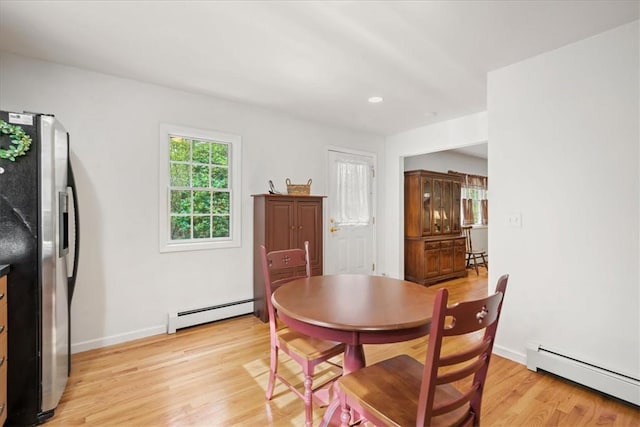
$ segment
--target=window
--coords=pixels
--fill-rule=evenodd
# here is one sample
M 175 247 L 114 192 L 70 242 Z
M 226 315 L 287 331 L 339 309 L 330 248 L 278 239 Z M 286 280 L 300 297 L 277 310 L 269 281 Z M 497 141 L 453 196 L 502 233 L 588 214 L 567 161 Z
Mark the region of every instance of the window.
M 241 140 L 239 136 L 192 128 L 163 124 L 160 130 L 160 252 L 233 247 L 240 246 L 240 162 Z
M 461 176 L 463 180 L 461 190 L 461 216 L 463 225 L 488 225 L 488 178 L 484 176 L 467 174 L 451 171 L 449 173 Z

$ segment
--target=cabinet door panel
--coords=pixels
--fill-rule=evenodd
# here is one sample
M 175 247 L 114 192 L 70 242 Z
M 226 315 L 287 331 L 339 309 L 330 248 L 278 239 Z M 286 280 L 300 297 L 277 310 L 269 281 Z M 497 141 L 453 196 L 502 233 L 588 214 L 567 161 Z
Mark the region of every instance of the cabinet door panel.
M 440 264 L 440 250 L 429 250 L 425 251 L 425 276 L 426 278 L 438 276 L 440 272 L 439 262 Z
M 453 272 L 453 266 L 454 262 L 453 255 L 453 247 L 442 249 L 440 251 L 440 274 L 447 274 Z
M 294 209 L 294 205 L 293 201 L 282 201 L 271 200 L 267 201 L 266 244 L 267 251 L 282 250 L 296 247 L 296 243 L 294 239 L 295 234 L 293 229 L 295 224 Z
M 297 204 L 297 247 L 304 248 L 304 242 L 309 240 L 309 252 L 310 262 L 313 267 L 321 264 L 322 248 L 322 207 L 320 203 L 313 201 L 308 202 L 300 201 Z
M 466 249 L 464 245 L 456 245 L 454 248 L 454 271 L 465 271 L 466 265 Z

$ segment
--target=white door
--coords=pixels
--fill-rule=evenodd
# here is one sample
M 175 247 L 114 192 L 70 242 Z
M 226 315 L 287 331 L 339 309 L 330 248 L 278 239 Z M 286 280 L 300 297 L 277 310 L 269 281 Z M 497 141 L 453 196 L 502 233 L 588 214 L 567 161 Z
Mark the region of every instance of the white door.
M 324 274 L 350 273 L 355 274 L 375 274 L 375 268 L 375 182 L 375 156 L 371 154 L 341 151 L 330 149 L 328 155 L 329 190 L 327 203 L 328 209 L 328 230 L 325 248 Z

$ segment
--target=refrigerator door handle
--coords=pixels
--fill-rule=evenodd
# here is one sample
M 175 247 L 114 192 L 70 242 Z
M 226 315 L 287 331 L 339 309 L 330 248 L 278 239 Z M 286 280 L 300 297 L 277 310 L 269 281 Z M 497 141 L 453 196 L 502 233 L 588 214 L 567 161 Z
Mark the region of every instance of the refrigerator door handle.
M 59 224 L 59 238 L 58 240 L 59 244 L 58 257 L 63 257 L 68 254 L 69 250 L 69 224 L 68 201 L 68 194 L 65 190 L 65 192 L 59 192 L 58 194 L 59 202 L 58 200 L 59 212 L 58 218 Z
M 79 257 L 80 243 L 80 229 L 79 210 L 75 179 L 71 163 L 69 162 L 67 173 L 68 174 L 67 179 L 68 186 L 67 193 L 70 192 L 72 201 L 73 213 L 74 240 L 73 249 L 74 249 L 72 273 L 68 278 L 68 294 L 69 304 L 70 306 L 76 283 Z

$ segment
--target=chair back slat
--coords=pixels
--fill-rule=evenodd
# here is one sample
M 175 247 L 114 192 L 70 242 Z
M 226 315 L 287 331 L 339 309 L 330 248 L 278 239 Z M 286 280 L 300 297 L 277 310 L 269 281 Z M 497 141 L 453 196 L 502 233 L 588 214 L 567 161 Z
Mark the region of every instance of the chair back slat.
M 447 308 L 446 315 L 452 319 L 443 330 L 443 336 L 451 336 L 467 334 L 473 332 L 486 328 L 495 322 L 498 317 L 498 310 L 501 305 L 503 293 L 496 293 L 488 297 L 480 300 L 462 302 Z
M 448 355 L 440 358 L 439 366 L 446 366 L 459 364 L 467 361 L 473 358 L 486 351 L 489 346 L 491 345 L 491 341 L 483 340 L 478 344 L 473 346 L 466 351 Z
M 440 404 L 434 406 L 431 413 L 432 417 L 435 417 L 452 411 L 468 403 L 478 391 L 478 387 L 474 385 L 467 390 L 460 398 L 447 401 Z
M 479 371 L 486 362 L 486 355 L 476 359 L 471 363 L 459 369 L 448 371 L 445 373 L 438 375 L 436 381 L 436 385 L 446 384 L 461 380 L 474 374 Z
M 466 241 L 466 252 L 473 252 L 471 236 L 471 232 L 472 228 L 471 226 L 462 226 L 463 234 L 465 235 Z

